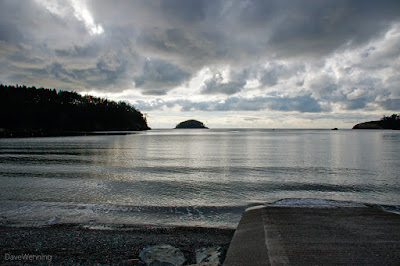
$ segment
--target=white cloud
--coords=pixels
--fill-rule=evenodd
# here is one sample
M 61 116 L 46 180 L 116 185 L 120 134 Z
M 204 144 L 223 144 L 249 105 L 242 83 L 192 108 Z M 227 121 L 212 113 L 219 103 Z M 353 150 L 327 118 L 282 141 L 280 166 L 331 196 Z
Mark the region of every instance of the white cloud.
M 90 12 L 88 8 L 85 0 L 68 0 L 64 1 L 54 0 L 36 0 L 39 4 L 46 8 L 49 12 L 62 18 L 66 18 L 72 15 L 79 21 L 83 23 L 88 31 L 92 35 L 96 35 L 104 33 L 104 29 L 103 29 L 102 25 L 95 23 L 92 13 Z
M 76 18 L 84 23 L 86 27 L 89 31 L 89 33 L 93 35 L 102 34 L 104 31 L 103 27 L 99 24 L 96 24 L 92 15 L 88 9 L 87 5 L 86 5 L 85 1 L 79 0 L 70 0 L 72 5 L 74 9 L 74 14 Z

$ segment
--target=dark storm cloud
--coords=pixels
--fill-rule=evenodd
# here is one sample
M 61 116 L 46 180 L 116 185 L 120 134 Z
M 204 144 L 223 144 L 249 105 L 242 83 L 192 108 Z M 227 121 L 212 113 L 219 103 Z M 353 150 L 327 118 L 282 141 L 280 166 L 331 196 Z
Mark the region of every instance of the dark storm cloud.
M 383 107 L 386 110 L 392 110 L 394 111 L 399 110 L 400 106 L 400 99 L 389 99 L 379 103 L 379 105 Z
M 364 98 L 360 98 L 358 99 L 352 100 L 348 100 L 343 102 L 345 107 L 345 110 L 358 110 L 364 108 L 366 105 L 366 99 Z
M 258 72 L 259 77 L 259 81 L 264 85 L 269 86 L 273 86 L 277 84 L 280 79 L 287 79 L 294 76 L 298 75 L 299 73 L 303 73 L 305 70 L 305 65 L 300 63 L 299 63 L 292 65 L 286 65 L 281 63 L 273 62 L 269 62 L 266 67 L 265 67 L 254 72 Z M 302 81 L 297 85 L 301 85 Z M 248 71 L 251 72 L 253 71 Z
M 17 43 L 22 40 L 23 40 L 23 36 L 19 31 L 16 25 L 12 23 L 10 23 L 6 21 L 2 21 L 0 25 L 0 40 L 12 43 Z
M 185 1 L 177 0 L 166 0 L 161 2 L 161 7 L 168 16 L 169 19 L 176 19 L 179 23 L 183 22 L 190 23 L 194 23 L 197 21 L 206 19 L 206 10 L 207 4 L 212 3 L 212 0 Z
M 227 82 L 225 83 L 221 82 L 223 81 L 221 75 L 216 74 L 218 75 L 215 75 L 211 78 L 205 81 L 203 86 L 202 89 L 202 94 L 219 94 L 232 95 L 242 90 L 244 85 L 247 84 L 245 80 Z
M 156 29 L 157 34 L 145 31 L 140 39 L 142 43 L 155 51 L 169 53 L 180 53 L 188 58 L 192 58 L 199 52 L 209 60 L 213 61 L 220 60 L 228 62 L 235 59 L 267 57 L 273 55 L 283 57 L 305 55 L 322 56 L 332 52 L 343 45 L 359 45 L 384 32 L 393 21 L 398 20 L 399 6 L 398 1 L 385 1 L 381 2 L 371 1 L 318 1 L 314 0 L 304 1 L 265 1 L 225 1 L 221 3 L 217 1 L 192 2 L 178 1 L 185 4 L 178 8 L 169 2 L 161 2 L 168 6 L 175 7 L 162 10 L 163 17 L 173 18 L 172 22 Z M 218 5 L 217 9 L 207 8 L 211 5 Z
M 178 28 L 158 28 L 141 32 L 136 41 L 139 48 L 146 53 L 152 54 L 156 54 L 163 57 L 169 58 L 173 57 L 176 62 L 180 64 L 182 68 L 186 69 L 194 73 L 203 67 L 212 64 L 217 64 L 232 61 L 236 57 L 240 57 L 240 53 L 235 51 L 231 46 L 233 45 L 224 31 L 220 33 L 213 30 L 197 31 L 194 32 L 189 29 L 180 27 Z M 211 29 L 214 26 L 210 25 Z
M 137 90 L 143 95 L 158 95 L 166 100 L 157 104 L 141 102 L 143 106 L 154 109 L 179 105 L 184 110 L 226 111 L 231 110 L 266 110 L 312 112 L 322 112 L 321 102 L 338 105 L 347 110 L 362 110 L 374 104 L 389 110 L 399 109 L 400 83 L 397 77 L 400 70 L 398 55 L 400 51 L 400 6 L 398 0 L 377 1 L 373 0 L 337 0 L 267 1 L 263 0 L 235 1 L 204 0 L 198 1 L 170 0 L 135 1 L 94 1 L 0 0 L 0 78 L 1 82 L 96 91 L 117 93 L 129 89 Z M 185 86 L 204 69 L 211 69 L 208 77 L 201 80 L 193 90 L 199 98 L 195 101 L 190 99 L 192 93 L 187 91 L 185 101 L 172 101 L 167 98 L 174 88 Z M 246 96 L 248 80 L 257 80 L 258 94 L 254 91 L 252 98 Z M 198 101 L 208 96 L 225 97 L 222 101 Z M 230 78 L 224 81 L 219 68 L 230 70 Z M 289 96 L 266 95 L 273 90 Z
M 74 45 L 74 46 L 67 49 L 56 49 L 54 50 L 55 54 L 59 57 L 96 57 L 99 53 L 100 52 L 99 47 L 97 47 L 93 45 L 88 45 L 84 46 Z
M 328 53 L 347 43 L 358 45 L 383 32 L 393 20 L 398 20 L 399 10 L 399 4 L 396 0 L 379 2 L 373 1 L 360 1 L 362 0 L 350 1 L 341 0 L 335 1 L 316 0 L 304 1 L 291 1 L 287 0 L 279 1 L 250 1 L 240 12 L 241 25 L 250 30 L 255 29 L 262 30 L 262 25 L 273 25 L 270 37 L 266 44 L 272 46 L 281 56 L 294 55 L 301 53 L 314 54 L 319 55 Z
M 271 100 L 268 104 L 269 109 L 273 110 L 282 111 L 288 111 L 311 112 L 319 112 L 323 111 L 318 101 L 311 97 L 311 95 L 305 95 L 301 96 L 297 96 L 292 98 L 277 98 L 271 99 Z
M 141 110 L 155 110 L 164 107 L 180 106 L 183 111 L 258 111 L 262 110 L 285 111 L 297 111 L 303 113 L 310 113 L 321 112 L 322 109 L 319 103 L 309 95 L 301 95 L 303 96 L 289 97 L 272 97 L 274 96 L 262 97 L 246 98 L 233 96 L 228 98 L 224 101 L 208 101 L 196 102 L 188 100 L 182 100 L 164 101 L 159 99 L 150 103 L 142 101 L 138 101 L 134 104 Z
M 63 66 L 62 64 L 56 62 L 47 67 L 47 73 L 53 76 L 57 79 L 68 83 L 71 83 L 73 79 L 76 79 L 76 76 L 72 73 L 74 72 L 70 71 Z
M 166 61 L 159 59 L 149 59 L 144 63 L 143 67 L 142 74 L 134 78 L 136 86 L 144 89 L 144 94 L 151 94 L 160 95 L 165 94 L 169 89 L 182 83 L 186 79 L 190 77 L 190 74 L 182 70 L 178 67 Z
M 17 44 L 22 41 L 28 39 L 28 34 L 29 30 L 25 28 L 33 21 L 34 15 L 38 11 L 37 6 L 33 1 L 24 1 L 23 3 L 19 1 L 5 0 L 0 0 L 0 39 L 11 43 Z

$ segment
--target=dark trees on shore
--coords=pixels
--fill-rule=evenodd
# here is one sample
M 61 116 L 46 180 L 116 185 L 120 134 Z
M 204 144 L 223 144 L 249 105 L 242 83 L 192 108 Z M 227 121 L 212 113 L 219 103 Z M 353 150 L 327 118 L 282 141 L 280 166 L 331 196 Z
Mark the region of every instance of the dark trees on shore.
M 382 127 L 384 128 L 391 129 L 395 129 L 399 130 L 400 128 L 400 119 L 399 115 L 395 114 L 390 115 L 392 116 L 386 116 L 384 115 L 381 119 Z
M 119 131 L 126 130 L 145 130 L 149 129 L 145 120 L 142 114 L 132 106 L 123 102 L 116 102 L 101 98 L 94 97 L 89 95 L 83 96 L 75 92 L 63 91 L 57 91 L 53 89 L 49 89 L 21 86 L 8 86 L 0 85 L 0 126 L 3 130 L 18 131 L 101 131 L 117 130 Z
M 395 114 L 390 115 L 392 116 L 385 116 L 385 115 L 378 121 L 371 121 L 357 124 L 352 128 L 355 129 L 385 129 L 400 130 L 400 119 L 399 115 Z

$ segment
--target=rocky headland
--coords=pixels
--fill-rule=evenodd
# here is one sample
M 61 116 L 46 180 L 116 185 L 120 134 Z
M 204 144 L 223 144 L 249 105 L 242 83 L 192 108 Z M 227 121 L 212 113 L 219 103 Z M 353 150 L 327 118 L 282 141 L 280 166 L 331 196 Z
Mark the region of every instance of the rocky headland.
M 355 129 L 385 129 L 400 130 L 400 120 L 399 115 L 395 114 L 391 115 L 393 116 L 383 116 L 383 118 L 381 118 L 381 120 L 365 122 L 357 124 L 352 128 Z

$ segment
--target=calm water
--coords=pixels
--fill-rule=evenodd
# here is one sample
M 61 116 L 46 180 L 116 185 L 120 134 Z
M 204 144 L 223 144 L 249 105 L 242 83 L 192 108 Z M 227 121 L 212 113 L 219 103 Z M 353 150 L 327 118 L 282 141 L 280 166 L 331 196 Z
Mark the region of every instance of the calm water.
M 40 224 L 73 222 L 92 225 L 103 224 L 160 224 L 235 227 L 245 207 L 287 198 L 312 198 L 341 200 L 400 206 L 400 131 L 308 130 L 222 130 L 155 130 L 122 136 L 93 136 L 13 139 L 0 139 L 0 217 L 2 223 Z

